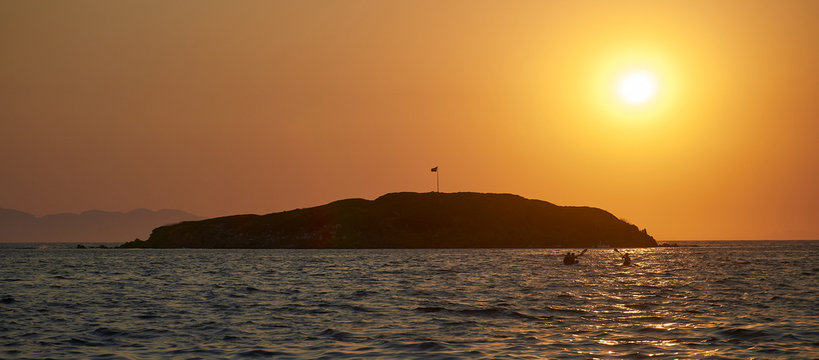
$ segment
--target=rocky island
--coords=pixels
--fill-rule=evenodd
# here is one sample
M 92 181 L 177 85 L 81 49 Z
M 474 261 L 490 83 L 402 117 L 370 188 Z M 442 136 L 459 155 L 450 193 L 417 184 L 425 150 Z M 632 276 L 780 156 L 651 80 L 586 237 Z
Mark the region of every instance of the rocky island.
M 434 193 L 390 193 L 371 201 L 363 199 L 346 199 L 315 207 L 262 215 L 238 215 L 194 221 L 187 221 L 154 229 L 148 240 L 136 240 L 123 244 L 123 248 L 425 248 L 533 248 L 556 247 L 594 247 L 601 243 L 614 247 L 655 247 L 658 243 L 645 230 L 619 219 L 605 210 L 589 207 L 561 206 L 508 194 L 459 193 Z

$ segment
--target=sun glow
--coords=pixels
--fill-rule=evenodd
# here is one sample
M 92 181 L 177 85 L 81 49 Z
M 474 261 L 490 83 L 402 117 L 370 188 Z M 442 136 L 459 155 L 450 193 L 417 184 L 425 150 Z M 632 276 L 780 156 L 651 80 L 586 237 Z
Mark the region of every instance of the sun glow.
M 614 47 L 610 50 L 602 51 L 595 57 L 595 61 L 585 65 L 585 73 L 584 92 L 588 95 L 585 109 L 590 117 L 605 124 L 612 124 L 616 126 L 637 126 L 647 129 L 646 125 L 654 129 L 659 126 L 670 126 L 675 114 L 675 107 L 679 107 L 685 84 L 684 69 L 679 62 L 685 58 L 666 48 L 645 46 L 641 49 L 621 49 Z
M 641 70 L 637 70 L 626 73 L 619 81 L 617 87 L 617 91 L 620 98 L 627 103 L 635 105 L 642 104 L 652 99 L 657 91 L 657 82 L 655 76 L 649 72 Z

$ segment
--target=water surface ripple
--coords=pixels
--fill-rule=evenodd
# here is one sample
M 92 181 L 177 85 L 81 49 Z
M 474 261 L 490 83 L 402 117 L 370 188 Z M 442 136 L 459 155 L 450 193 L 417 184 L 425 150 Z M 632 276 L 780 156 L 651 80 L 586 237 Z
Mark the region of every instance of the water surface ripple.
M 629 250 L 638 267 L 621 267 L 613 250 L 593 249 L 581 258 L 581 265 L 563 266 L 559 249 L 358 250 L 208 250 L 0 249 L 0 357 L 5 358 L 369 358 L 707 358 L 819 358 L 819 242 L 707 242 L 698 247 L 662 248 Z

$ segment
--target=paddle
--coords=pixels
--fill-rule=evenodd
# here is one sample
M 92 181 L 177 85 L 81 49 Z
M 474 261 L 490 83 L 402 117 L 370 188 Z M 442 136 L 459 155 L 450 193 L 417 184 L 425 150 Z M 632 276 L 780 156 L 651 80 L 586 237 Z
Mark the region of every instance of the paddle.
M 588 249 L 584 249 L 580 254 L 575 257 L 579 257 L 583 255 Z

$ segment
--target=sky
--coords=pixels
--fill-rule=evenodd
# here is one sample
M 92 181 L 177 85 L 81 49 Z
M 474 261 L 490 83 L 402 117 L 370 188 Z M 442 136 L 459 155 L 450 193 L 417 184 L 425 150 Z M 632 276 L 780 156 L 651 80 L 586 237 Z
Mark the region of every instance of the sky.
M 817 1 L 248 1 L 16 1 L 0 1 L 0 206 L 40 215 L 98 209 L 111 211 L 174 208 L 209 217 L 243 213 L 261 214 L 319 205 L 344 198 L 375 198 L 386 193 L 404 191 L 427 192 L 435 189 L 434 165 L 439 167 L 440 191 L 512 193 L 557 204 L 600 207 L 646 230 L 659 240 L 819 239 L 819 5 Z M 650 74 L 654 90 L 644 103 L 629 103 L 617 89 L 624 76 L 635 71 Z

